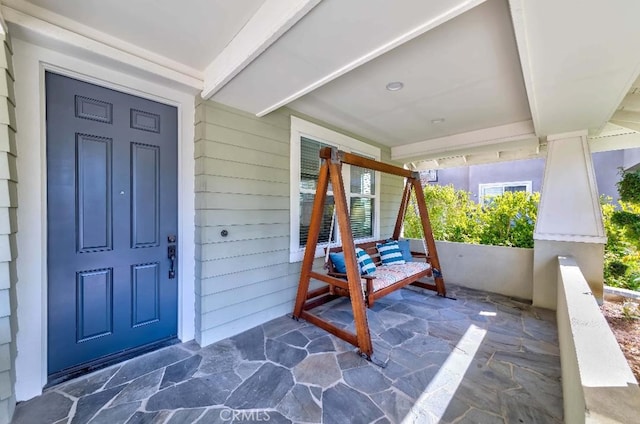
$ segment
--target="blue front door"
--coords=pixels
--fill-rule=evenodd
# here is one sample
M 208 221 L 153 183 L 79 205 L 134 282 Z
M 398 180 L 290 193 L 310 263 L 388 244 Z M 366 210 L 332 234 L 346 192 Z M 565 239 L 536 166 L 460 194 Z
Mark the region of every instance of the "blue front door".
M 48 376 L 68 373 L 109 360 L 122 353 L 175 338 L 177 331 L 177 273 L 168 256 L 169 249 L 176 246 L 177 222 L 177 109 L 169 106 L 48 72 L 46 76 L 48 260 Z

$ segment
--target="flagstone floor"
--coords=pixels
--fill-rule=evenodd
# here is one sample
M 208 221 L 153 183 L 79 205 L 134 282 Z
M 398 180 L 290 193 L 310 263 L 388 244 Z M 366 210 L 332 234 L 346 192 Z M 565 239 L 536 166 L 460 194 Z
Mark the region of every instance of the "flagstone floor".
M 403 289 L 380 300 L 368 313 L 377 359 L 388 362 L 386 368 L 381 368 L 359 357 L 352 346 L 310 324 L 281 317 L 233 337 L 203 348 L 192 342 L 166 348 L 47 390 L 43 395 L 17 406 L 13 423 L 107 424 L 248 423 L 258 422 L 281 423 L 561 423 L 563 416 L 559 352 L 554 314 L 505 297 L 448 285 L 448 292 L 455 300 L 438 297 L 433 293 Z M 348 299 L 340 299 L 315 310 L 344 328 L 352 328 L 352 315 Z

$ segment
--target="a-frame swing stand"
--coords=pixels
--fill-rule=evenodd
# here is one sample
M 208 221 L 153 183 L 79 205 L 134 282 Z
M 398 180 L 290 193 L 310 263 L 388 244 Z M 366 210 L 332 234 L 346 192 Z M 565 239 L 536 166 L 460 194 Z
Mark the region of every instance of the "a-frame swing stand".
M 410 202 L 412 188 L 414 192 L 427 250 L 427 260 L 432 267 L 435 285 L 426 284 L 416 281 L 411 283 L 420 287 L 432 289 L 442 296 L 447 296 L 426 206 L 423 189 L 418 173 L 353 154 L 340 151 L 334 148 L 326 147 L 320 150 L 321 165 L 311 217 L 306 248 L 302 266 L 293 317 L 297 319 L 301 318 L 333 334 L 358 348 L 365 357 L 372 359 L 373 347 L 367 320 L 365 299 L 362 290 L 360 273 L 355 254 L 355 246 L 350 221 L 346 195 L 341 172 L 342 164 L 348 164 L 398 176 L 404 177 L 406 182 L 394 230 L 393 239 L 399 238 L 406 211 Z M 329 183 L 332 184 L 338 228 L 340 232 L 346 267 L 346 280 L 325 274 L 313 271 L 313 264 L 320 231 Z M 310 312 L 312 308 L 334 299 L 332 287 L 337 287 L 348 290 L 353 312 L 356 334 L 349 332 Z M 329 284 L 324 287 L 309 291 L 311 278 Z

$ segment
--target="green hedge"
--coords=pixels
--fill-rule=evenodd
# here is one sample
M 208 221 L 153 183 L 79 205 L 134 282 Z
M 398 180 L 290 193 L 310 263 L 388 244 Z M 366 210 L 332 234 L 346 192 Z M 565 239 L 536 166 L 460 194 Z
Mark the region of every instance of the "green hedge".
M 619 201 L 617 205 L 612 204 L 611 198 L 601 198 L 603 220 L 607 237 L 607 243 L 605 247 L 604 278 L 607 285 L 635 290 L 640 290 L 640 241 L 637 228 L 633 225 L 626 225 L 636 223 L 631 217 L 640 217 L 640 205 L 629 202 Z
M 537 207 L 539 200 L 539 194 L 522 192 L 508 193 L 495 197 L 485 205 L 476 204 L 468 192 L 461 190 L 455 190 L 453 186 L 426 185 L 424 189 L 435 240 L 529 248 L 533 247 L 533 232 L 537 215 Z M 409 207 L 405 222 L 404 233 L 405 237 L 414 238 L 421 238 L 422 232 L 414 208 Z
M 607 285 L 636 290 L 640 290 L 640 171 L 629 172 L 621 171 L 621 180 L 617 185 L 621 200 L 615 205 L 611 203 L 611 198 L 601 198 L 604 224 L 608 240 L 605 249 L 604 277 Z

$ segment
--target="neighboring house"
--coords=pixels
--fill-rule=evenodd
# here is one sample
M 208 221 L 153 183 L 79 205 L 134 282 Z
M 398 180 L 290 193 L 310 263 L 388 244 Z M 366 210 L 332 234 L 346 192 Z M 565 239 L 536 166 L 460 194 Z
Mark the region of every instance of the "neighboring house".
M 379 2 L 327 0 L 180 1 L 176 0 L 1 0 L 0 9 L 0 424 L 10 421 L 15 403 L 39 395 L 47 384 L 174 342 L 194 340 L 204 346 L 292 311 L 317 163 L 312 160 L 315 147 L 324 143 L 401 166 L 426 159 L 486 163 L 497 157 L 524 158 L 546 146 L 545 172 L 532 269 L 518 297 L 530 299 L 537 306 L 556 309 L 557 256 L 574 255 L 596 297 L 602 296 L 602 254 L 605 241 L 588 151 L 591 146 L 603 151 L 640 146 L 637 59 L 632 52 L 640 52 L 639 2 L 624 0 L 614 8 L 605 2 L 556 2 L 489 0 Z M 355 228 L 363 240 L 391 236 L 403 186 L 402 178 L 343 168 Z M 571 203 L 563 204 L 570 189 Z
M 464 190 L 470 192 L 473 199 L 480 203 L 484 198 L 500 194 L 509 191 L 517 191 L 538 192 L 542 191 L 542 185 L 545 163 L 545 159 L 530 159 L 507 162 L 433 170 L 429 172 L 423 172 L 423 182 L 440 185 L 452 185 L 457 189 Z M 640 164 L 640 148 L 635 149 L 617 150 L 602 152 L 597 152 L 592 154 L 594 170 L 599 194 L 610 197 L 616 202 L 619 198 L 616 184 L 620 178 L 620 169 L 632 169 Z

